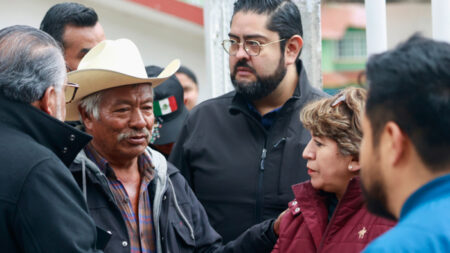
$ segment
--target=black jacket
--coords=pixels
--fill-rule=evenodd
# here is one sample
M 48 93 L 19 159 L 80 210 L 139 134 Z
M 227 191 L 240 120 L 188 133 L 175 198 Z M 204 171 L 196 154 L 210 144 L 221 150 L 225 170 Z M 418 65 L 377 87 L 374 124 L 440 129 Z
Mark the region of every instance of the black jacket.
M 287 101 L 279 112 L 275 122 L 268 132 L 252 114 L 245 99 L 233 92 L 224 95 L 204 102 L 193 109 L 185 123 L 169 159 L 181 172 L 186 178 L 198 198 L 205 208 L 212 225 L 223 237 L 225 242 L 234 238 L 251 226 L 267 219 L 276 217 L 287 208 L 287 203 L 294 197 L 290 188 L 293 184 L 309 179 L 306 169 L 306 162 L 302 157 L 302 152 L 310 138 L 309 132 L 303 128 L 299 118 L 300 111 L 307 102 L 326 96 L 323 92 L 311 87 L 300 62 L 296 67 L 300 72 L 299 83 L 293 96 Z
M 87 213 L 87 207 L 81 192 L 66 165 L 70 164 L 81 148 L 90 140 L 89 136 L 55 119 L 30 105 L 11 101 L 0 96 L 0 159 L 1 163 L 0 180 L 0 251 L 9 253 L 20 252 L 43 252 L 47 253 L 76 252 L 95 252 L 96 232 L 94 223 Z
M 209 223 L 206 213 L 181 174 L 172 164 L 167 163 L 163 155 L 156 151 L 149 148 L 145 151 L 150 154 L 156 172 L 156 176 L 149 185 L 149 189 L 152 203 L 153 220 L 157 249 L 157 253 L 182 252 L 270 252 L 275 244 L 277 239 L 273 232 L 273 220 L 269 220 L 255 226 L 234 241 L 222 247 L 221 238 Z M 111 238 L 104 251 L 108 253 L 130 252 L 129 243 L 129 238 L 124 220 L 117 205 L 113 195 L 109 188 L 106 175 L 81 151 L 70 168 L 75 178 L 86 195 L 90 214 L 94 218 L 96 225 L 112 234 Z

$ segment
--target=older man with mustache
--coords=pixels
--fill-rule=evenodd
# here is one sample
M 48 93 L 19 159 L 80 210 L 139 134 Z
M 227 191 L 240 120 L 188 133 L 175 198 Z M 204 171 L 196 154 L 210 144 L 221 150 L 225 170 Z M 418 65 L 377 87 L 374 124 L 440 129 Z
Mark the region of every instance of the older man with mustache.
M 111 238 L 105 248 L 105 252 L 155 252 L 157 247 L 154 238 L 159 231 L 153 226 L 155 209 L 149 201 L 154 194 L 150 193 L 150 184 L 159 178 L 157 169 L 162 172 L 159 155 L 147 149 L 154 121 L 152 85 L 156 86 L 173 73 L 169 73 L 160 78 L 148 78 L 140 55 L 135 45 L 130 40 L 123 39 L 114 41 L 103 41 L 95 47 L 80 62 L 79 69 L 68 74 L 70 80 L 81 85 L 72 103 L 67 106 L 67 119 L 72 121 L 81 119 L 85 132 L 93 136 L 92 140 L 78 155 L 70 167 L 72 173 L 82 189 L 88 204 L 90 213 L 99 227 L 111 234 Z M 175 72 L 179 65 L 179 61 L 174 61 L 166 70 Z
M 111 234 L 111 238 L 104 249 L 105 253 L 120 252 L 251 252 L 269 252 L 276 241 L 276 232 L 278 221 L 269 220 L 255 226 L 236 240 L 224 246 L 221 245 L 221 238 L 209 223 L 206 213 L 181 174 L 172 164 L 168 163 L 162 154 L 148 147 L 154 122 L 153 105 L 157 103 L 160 110 L 171 110 L 178 106 L 174 100 L 166 99 L 166 102 L 154 101 L 152 88 L 158 85 L 175 73 L 179 66 L 179 61 L 174 61 L 165 68 L 158 77 L 148 78 L 140 55 L 135 45 L 126 38 L 114 41 L 103 41 L 91 50 L 81 61 L 78 70 L 68 74 L 69 81 L 79 84 L 79 89 L 72 103 L 67 106 L 67 119 L 72 121 L 81 118 L 85 131 L 93 136 L 92 140 L 77 156 L 70 168 L 75 178 L 82 189 L 87 200 L 89 211 L 97 226 Z

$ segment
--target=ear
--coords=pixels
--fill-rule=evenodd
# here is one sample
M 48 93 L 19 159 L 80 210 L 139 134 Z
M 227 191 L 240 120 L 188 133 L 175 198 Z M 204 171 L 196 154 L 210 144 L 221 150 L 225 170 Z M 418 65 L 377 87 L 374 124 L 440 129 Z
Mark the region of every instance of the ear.
M 385 142 L 383 148 L 385 148 L 385 151 L 388 158 L 387 162 L 392 166 L 398 165 L 400 161 L 401 161 L 405 154 L 406 149 L 407 139 L 406 135 L 405 135 L 397 124 L 391 121 L 386 123 L 383 135 L 382 133 L 382 138 L 384 137 Z
M 87 132 L 90 132 L 92 129 L 93 124 L 93 120 L 94 120 L 92 115 L 88 114 L 84 109 L 83 110 L 80 104 L 78 107 L 78 110 L 81 116 L 83 123 L 84 126 Z
M 50 115 L 54 117 L 56 117 L 57 111 L 57 94 L 54 86 L 49 86 L 45 91 L 43 97 L 39 100 L 33 102 L 32 105 Z
M 298 35 L 294 35 L 288 40 L 287 41 L 285 45 L 285 53 L 284 51 L 285 57 L 285 65 L 295 64 L 298 55 L 303 45 L 303 41 L 302 37 Z
M 358 173 L 361 168 L 358 160 L 356 159 L 351 159 L 353 160 L 349 163 L 348 168 L 348 170 L 353 173 Z

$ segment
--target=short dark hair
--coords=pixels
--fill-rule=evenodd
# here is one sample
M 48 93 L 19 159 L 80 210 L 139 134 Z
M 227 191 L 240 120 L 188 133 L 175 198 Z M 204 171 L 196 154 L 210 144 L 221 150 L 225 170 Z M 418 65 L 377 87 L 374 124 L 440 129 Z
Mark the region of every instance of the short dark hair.
M 95 25 L 98 21 L 98 17 L 94 9 L 90 8 L 78 3 L 70 2 L 60 3 L 53 6 L 48 10 L 42 21 L 40 25 L 40 29 L 48 33 L 58 42 L 64 47 L 64 43 L 63 38 L 64 30 L 66 25 L 72 25 L 80 27 L 91 27 Z
M 264 14 L 268 15 L 267 29 L 278 33 L 280 39 L 288 39 L 295 35 L 303 36 L 302 22 L 300 13 L 295 3 L 294 3 L 289 0 L 238 0 L 234 5 L 233 16 L 239 12 L 253 12 L 259 14 Z M 280 44 L 281 51 L 284 52 L 286 41 L 281 41 Z
M 25 103 L 31 103 L 40 99 L 43 95 L 48 87 L 53 86 L 61 90 L 66 77 L 64 61 L 61 49 L 57 42 L 48 34 L 35 28 L 27 26 L 17 25 L 9 27 L 0 30 L 0 94 L 11 100 L 18 101 Z
M 393 50 L 375 55 L 369 58 L 366 69 L 367 79 L 370 85 L 366 107 L 366 113 L 369 119 L 373 132 L 374 146 L 378 145 L 381 132 L 387 122 L 392 121 L 399 125 L 401 129 L 411 140 L 423 162 L 433 171 L 438 171 L 450 164 L 450 130 L 450 44 L 425 38 L 416 34 Z
M 176 73 L 181 73 L 186 75 L 187 76 L 198 86 L 196 75 L 188 68 L 187 67 L 182 65 L 177 71 Z

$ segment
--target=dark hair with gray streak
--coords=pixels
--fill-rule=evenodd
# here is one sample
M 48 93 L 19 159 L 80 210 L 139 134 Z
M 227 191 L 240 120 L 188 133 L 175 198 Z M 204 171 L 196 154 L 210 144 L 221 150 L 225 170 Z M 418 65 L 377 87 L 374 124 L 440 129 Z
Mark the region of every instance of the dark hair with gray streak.
M 0 93 L 9 99 L 26 103 L 31 103 L 41 99 L 47 87 L 54 86 L 61 91 L 66 76 L 65 65 L 61 49 L 55 40 L 49 35 L 44 32 L 29 26 L 16 25 L 0 30 Z

